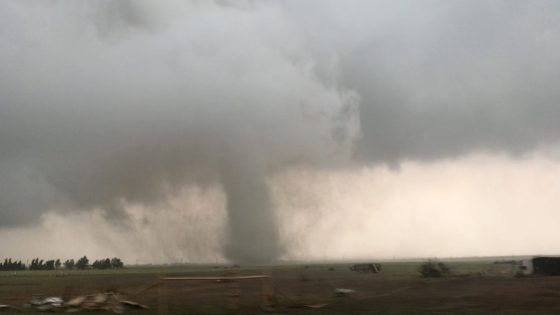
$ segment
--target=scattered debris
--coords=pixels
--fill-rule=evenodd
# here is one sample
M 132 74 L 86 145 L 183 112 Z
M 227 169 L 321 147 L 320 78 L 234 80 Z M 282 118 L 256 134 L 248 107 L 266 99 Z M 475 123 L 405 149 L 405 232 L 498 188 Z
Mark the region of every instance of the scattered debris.
M 65 304 L 69 311 L 92 310 L 104 310 L 116 312 L 120 313 L 125 309 L 119 294 L 111 292 L 107 292 L 105 293 L 101 293 L 77 297 L 72 299 Z
M 363 263 L 361 264 L 355 264 L 350 267 L 350 270 L 358 272 L 362 272 L 366 273 L 370 272 L 371 273 L 379 273 L 381 270 L 381 265 L 377 263 Z
M 86 296 L 81 296 L 72 299 L 66 303 L 65 304 L 66 307 L 74 308 L 78 308 L 86 299 Z
M 334 291 L 334 292 L 337 297 L 341 297 L 350 295 L 356 292 L 356 291 L 352 289 L 340 288 L 336 288 Z
M 34 296 L 28 305 L 28 307 L 38 311 L 51 311 L 62 308 L 64 302 L 62 298 L 58 297 L 50 297 L 44 298 L 42 299 Z
M 79 296 L 74 298 L 65 303 L 60 297 L 50 297 L 42 299 L 33 297 L 28 306 L 34 310 L 39 311 L 52 311 L 65 309 L 69 312 L 88 311 L 96 311 L 100 310 L 107 311 L 112 311 L 116 313 L 121 313 L 126 310 L 131 309 L 147 309 L 150 307 L 128 300 L 122 300 L 119 294 L 111 292 L 106 292 L 89 295 Z M 2 310 L 1 305 L 0 310 Z
M 0 312 L 5 311 L 9 311 L 18 310 L 18 309 L 10 305 L 0 304 Z

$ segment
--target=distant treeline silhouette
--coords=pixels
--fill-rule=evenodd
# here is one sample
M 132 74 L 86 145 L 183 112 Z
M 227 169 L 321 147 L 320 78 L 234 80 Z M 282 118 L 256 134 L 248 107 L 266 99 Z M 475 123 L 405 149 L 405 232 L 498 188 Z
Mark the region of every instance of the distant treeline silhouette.
M 96 260 L 90 265 L 89 260 L 85 255 L 77 260 L 72 259 L 66 260 L 63 264 L 60 259 L 46 261 L 38 258 L 32 259 L 31 263 L 27 267 L 21 260 L 17 261 L 10 258 L 6 258 L 3 263 L 0 263 L 0 271 L 32 270 L 52 270 L 64 268 L 65 269 L 116 269 L 123 268 L 124 264 L 121 259 L 115 257 L 111 259 L 108 258 Z
M 20 261 L 12 261 L 11 257 L 10 259 L 5 259 L 3 263 L 0 263 L 0 270 L 4 271 L 5 270 L 24 270 L 26 269 L 26 265 Z

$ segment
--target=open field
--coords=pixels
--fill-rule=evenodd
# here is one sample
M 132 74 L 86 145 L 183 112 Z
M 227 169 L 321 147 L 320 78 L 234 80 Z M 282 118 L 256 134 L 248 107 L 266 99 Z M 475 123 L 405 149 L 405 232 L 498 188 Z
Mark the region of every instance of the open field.
M 129 268 L 117 271 L 109 270 L 0 272 L 0 303 L 20 307 L 34 295 L 59 296 L 67 299 L 80 295 L 110 290 L 122 293 L 126 298 L 151 306 L 150 310 L 129 313 L 134 314 L 259 314 L 503 314 L 560 314 L 560 277 L 536 277 L 516 278 L 510 265 L 497 265 L 489 261 L 453 261 L 448 263 L 456 275 L 447 278 L 433 279 L 419 278 L 417 271 L 420 262 L 382 262 L 383 270 L 380 274 L 355 273 L 348 270 L 349 264 L 330 264 L 286 265 L 259 267 L 226 268 L 222 266 L 185 266 Z M 163 277 L 192 276 L 221 276 L 225 274 L 245 275 L 258 274 L 270 275 L 268 279 L 255 279 L 236 282 L 197 281 L 166 281 L 164 285 L 158 285 L 158 280 Z M 356 290 L 354 294 L 336 298 L 334 288 L 346 288 Z M 305 306 L 320 306 L 320 308 L 310 308 Z

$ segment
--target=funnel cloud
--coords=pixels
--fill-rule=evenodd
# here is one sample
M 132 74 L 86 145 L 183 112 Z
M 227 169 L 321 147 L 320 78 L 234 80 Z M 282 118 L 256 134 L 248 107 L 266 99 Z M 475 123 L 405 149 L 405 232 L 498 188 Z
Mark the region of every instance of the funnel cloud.
M 288 246 L 280 227 L 270 186 L 276 175 L 291 168 L 340 171 L 389 164 L 394 170 L 407 161 L 434 161 L 459 158 L 480 152 L 503 154 L 515 159 L 545 146 L 559 145 L 560 23 L 554 15 L 560 8 L 558 1 L 318 1 L 121 1 L 3 1 L 0 9 L 0 229 L 27 228 L 38 224 L 52 213 L 64 215 L 97 211 L 108 221 L 126 230 L 131 207 L 156 210 L 188 187 L 217 187 L 224 193 L 225 222 L 222 256 L 235 263 L 267 263 L 283 258 Z

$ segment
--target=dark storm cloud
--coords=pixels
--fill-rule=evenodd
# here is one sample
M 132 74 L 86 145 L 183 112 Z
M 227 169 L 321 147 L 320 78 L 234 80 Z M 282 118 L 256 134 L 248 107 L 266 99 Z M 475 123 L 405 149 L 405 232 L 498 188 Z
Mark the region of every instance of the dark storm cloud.
M 366 159 L 394 164 L 402 160 L 435 159 L 460 156 L 477 150 L 509 152 L 515 155 L 527 152 L 542 144 L 556 142 L 560 133 L 560 125 L 556 122 L 560 116 L 560 90 L 556 88 L 560 81 L 560 24 L 557 18 L 560 3 L 553 1 L 402 1 L 397 4 L 390 2 L 378 2 L 366 4 L 359 9 L 340 10 L 335 3 L 330 11 L 336 24 L 349 38 L 342 36 L 327 39 L 339 44 L 340 83 L 357 91 L 362 100 L 360 121 L 363 135 L 359 149 Z
M 0 13 L 0 226 L 12 226 L 37 222 L 43 212 L 101 208 L 109 217 L 122 218 L 127 203 L 155 206 L 189 184 L 220 184 L 227 197 L 229 240 L 224 243 L 227 257 L 236 261 L 266 261 L 278 258 L 283 247 L 278 231 L 266 182 L 268 175 L 293 163 L 324 167 L 356 162 L 348 158 L 350 149 L 361 162 L 394 164 L 406 159 L 437 159 L 457 156 L 479 150 L 522 153 L 558 138 L 560 109 L 557 104 L 560 57 L 559 21 L 554 16 L 560 7 L 557 2 L 475 1 L 369 1 L 219 2 L 84 1 L 4 1 Z
M 1 226 L 11 226 L 35 222 L 46 212 L 82 209 L 102 209 L 109 219 L 125 219 L 124 210 L 128 204 L 158 205 L 189 183 L 200 185 L 220 183 L 227 196 L 228 239 L 225 243 L 227 257 L 236 261 L 269 261 L 277 258 L 282 249 L 266 184 L 267 174 L 293 161 L 331 164 L 332 157 L 343 155 L 353 135 L 342 114 L 357 105 L 352 94 L 328 87 L 319 82 L 309 68 L 310 58 L 300 49 L 298 33 L 283 18 L 280 8 L 273 6 L 224 6 L 211 3 L 169 3 L 156 5 L 148 1 L 61 2 L 5 2 L 1 15 L 0 88 L 2 103 L 0 110 L 0 186 Z

